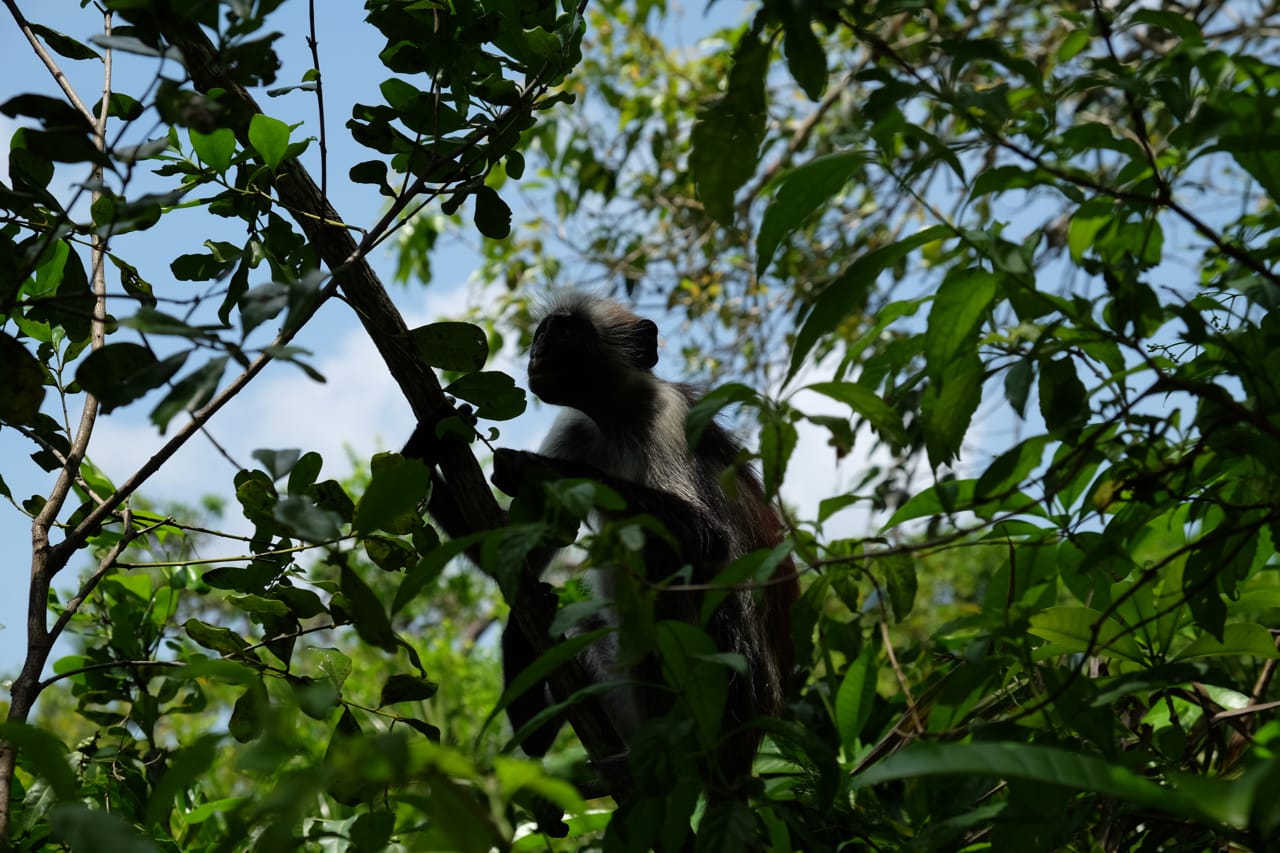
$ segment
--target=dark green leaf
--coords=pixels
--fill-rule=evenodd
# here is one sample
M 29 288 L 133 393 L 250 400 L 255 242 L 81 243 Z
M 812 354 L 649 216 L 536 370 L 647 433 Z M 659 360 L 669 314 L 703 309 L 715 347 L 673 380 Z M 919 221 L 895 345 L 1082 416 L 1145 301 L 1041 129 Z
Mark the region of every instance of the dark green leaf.
M 868 156 L 864 151 L 844 151 L 816 158 L 786 173 L 778 182 L 776 191 L 765 212 L 756 241 L 756 276 L 763 276 L 781 242 L 804 223 L 807 218 L 844 188 L 867 160 Z
M 908 554 L 891 554 L 874 558 L 872 571 L 879 574 L 885 587 L 895 620 L 902 621 L 913 609 L 918 583 L 914 561 Z
M 876 249 L 858 258 L 834 281 L 822 291 L 796 337 L 791 362 L 787 376 L 788 380 L 795 376 L 819 338 L 837 328 L 847 317 L 874 284 L 876 279 L 885 268 L 897 262 L 915 249 L 954 235 L 952 227 L 938 225 L 930 227 L 897 242 Z
M 488 340 L 483 330 L 474 324 L 462 322 L 437 322 L 413 329 L 410 333 L 419 355 L 427 364 L 442 370 L 468 373 L 480 370 L 487 360 L 489 353 Z
M 875 703 L 878 672 L 876 665 L 877 649 L 873 643 L 867 642 L 843 675 L 836 695 L 834 719 L 839 733 L 842 745 L 851 755 L 854 751 L 855 743 L 870 717 Z
M 961 743 L 945 744 L 917 741 L 854 778 L 852 783 L 859 788 L 894 780 L 935 776 L 992 777 L 1010 780 L 1023 779 L 1104 795 L 1182 818 L 1201 813 L 1196 801 L 1142 777 L 1125 767 L 1109 763 L 1095 756 L 1051 747 L 1022 743 Z
M 496 191 L 487 186 L 482 186 L 474 193 L 476 206 L 474 220 L 476 227 L 483 235 L 492 239 L 503 239 L 510 235 L 511 227 L 512 211 Z
M 981 400 L 982 382 L 982 364 L 975 349 L 961 355 L 946 365 L 940 378 L 926 387 L 921 400 L 921 416 L 930 464 L 936 467 L 950 462 L 958 456 L 973 416 Z
M 689 162 L 699 197 L 711 217 L 723 225 L 731 225 L 734 218 L 733 205 L 735 192 L 755 173 L 760 147 L 765 135 L 766 111 L 765 77 L 768 69 L 770 49 L 754 29 L 742 34 L 734 53 L 726 93 L 714 103 L 700 112 L 692 132 L 692 151 Z
M 341 536 L 342 519 L 337 513 L 320 508 L 308 498 L 294 495 L 290 495 L 281 500 L 274 509 L 273 517 L 303 540 L 315 543 L 333 542 Z
M 1049 430 L 1067 429 L 1079 427 L 1088 418 L 1089 412 L 1087 391 L 1078 376 L 1073 360 L 1067 357 L 1041 363 L 1039 383 L 1040 411 Z
M 927 372 L 931 379 L 938 381 L 956 359 L 971 359 L 977 353 L 977 339 L 983 319 L 988 316 L 991 304 L 997 293 L 998 276 L 980 269 L 967 269 L 946 277 L 939 288 L 929 314 L 924 346 Z
M 18 750 L 18 764 L 27 771 L 46 780 L 59 800 L 74 800 L 78 797 L 79 786 L 68 759 L 66 746 L 50 732 L 18 721 L 0 721 L 0 739 Z
M 340 588 L 348 607 L 352 622 L 357 632 L 364 641 L 390 653 L 397 648 L 397 639 L 382 604 L 372 591 L 352 568 L 344 564 L 341 568 L 340 581 Z
M 207 403 L 216 391 L 229 357 L 223 356 L 212 360 L 185 377 L 173 386 L 171 391 L 151 413 L 151 420 L 163 433 L 172 417 L 182 410 L 195 412 Z
M 476 406 L 476 417 L 489 420 L 508 420 L 516 417 L 524 412 L 527 404 L 524 390 L 516 386 L 514 380 L 504 373 L 493 371 L 483 371 L 466 375 L 453 382 L 444 390 L 448 393 Z
M 393 674 L 386 681 L 382 689 L 378 705 L 379 708 L 400 702 L 428 700 L 435 695 L 439 688 L 438 684 L 429 680 L 405 674 Z
M 43 385 L 45 373 L 39 361 L 16 339 L 0 330 L 0 361 L 4 366 L 0 380 L 0 421 L 11 424 L 31 425 L 35 423 L 45 392 Z
M 43 25 L 32 23 L 30 28 L 44 40 L 53 51 L 66 58 L 76 60 L 100 59 L 99 54 L 88 46 L 60 32 Z
M 368 534 L 381 529 L 396 533 L 406 532 L 402 520 L 406 517 L 417 520 L 419 513 L 419 506 L 426 497 L 431 485 L 430 473 L 421 461 L 388 454 L 380 454 L 373 459 L 370 483 L 356 505 L 353 521 L 353 529 L 358 534 Z
M 824 382 L 806 386 L 806 390 L 810 390 L 846 404 L 857 414 L 864 418 L 885 440 L 896 447 L 904 447 L 907 443 L 906 431 L 900 414 L 883 401 L 876 393 L 856 383 L 846 382 Z
M 139 398 L 149 391 L 166 383 L 180 370 L 188 356 L 188 350 L 176 353 L 161 361 L 157 360 L 149 349 L 138 344 L 122 342 L 107 345 L 93 352 L 81 363 L 76 373 L 77 382 L 87 391 L 99 398 L 104 414 Z

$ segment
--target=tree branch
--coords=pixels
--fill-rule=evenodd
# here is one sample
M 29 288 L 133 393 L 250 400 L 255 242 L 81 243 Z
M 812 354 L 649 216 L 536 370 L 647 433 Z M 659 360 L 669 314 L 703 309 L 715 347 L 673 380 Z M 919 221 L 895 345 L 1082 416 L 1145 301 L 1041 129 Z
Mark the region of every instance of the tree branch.
M 279 198 L 320 254 L 409 403 L 419 422 L 433 424 L 453 411 L 435 374 L 420 360 L 409 339 L 408 328 L 364 255 L 376 237 L 373 232 L 358 246 L 348 230 L 331 224 L 343 221 L 306 170 L 296 159 L 281 164 L 276 183 Z M 439 519 L 448 519 L 444 527 L 478 532 L 500 528 L 506 521 L 469 446 L 459 441 L 441 442 L 436 462 L 440 471 L 428 509 Z M 247 148 L 248 117 L 261 111 L 253 98 L 238 82 L 227 76 L 214 46 L 195 22 L 166 17 L 156 20 L 161 33 L 182 52 L 195 87 L 203 92 L 221 88 L 221 100 L 239 108 L 245 119 L 232 129 Z M 601 757 L 617 754 L 622 745 L 596 700 L 574 703 L 566 712 L 571 725 L 590 754 Z M 538 617 L 541 609 L 528 604 L 536 594 L 536 581 L 526 571 L 512 605 L 512 614 L 536 656 L 553 646 L 546 620 Z M 556 694 L 568 697 L 590 683 L 587 675 L 575 661 L 552 672 L 550 679 Z

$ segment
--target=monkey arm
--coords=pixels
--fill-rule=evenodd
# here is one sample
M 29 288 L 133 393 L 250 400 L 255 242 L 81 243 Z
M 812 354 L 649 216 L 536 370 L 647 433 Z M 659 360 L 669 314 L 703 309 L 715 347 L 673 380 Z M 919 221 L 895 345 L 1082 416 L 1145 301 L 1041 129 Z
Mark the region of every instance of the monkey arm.
M 500 449 L 495 452 L 492 481 L 497 488 L 513 497 L 528 493 L 529 486 L 562 479 L 589 479 L 609 487 L 623 499 L 632 513 L 650 515 L 658 519 L 679 544 L 683 557 L 701 563 L 720 563 L 729 557 L 729 534 L 723 521 L 713 517 L 711 512 L 671 493 L 605 473 L 587 463 L 551 457 L 526 451 Z

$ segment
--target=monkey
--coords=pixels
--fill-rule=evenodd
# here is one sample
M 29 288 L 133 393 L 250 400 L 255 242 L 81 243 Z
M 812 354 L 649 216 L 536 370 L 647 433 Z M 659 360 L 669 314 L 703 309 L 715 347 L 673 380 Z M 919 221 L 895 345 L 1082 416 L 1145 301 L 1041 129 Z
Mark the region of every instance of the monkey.
M 693 572 L 656 596 L 654 620 L 673 619 L 697 625 L 704 593 L 690 588 L 709 583 L 725 566 L 747 553 L 776 547 L 785 536 L 781 518 L 765 497 L 760 479 L 743 459 L 742 446 L 718 423 L 710 422 L 693 448 L 686 439 L 686 416 L 701 395 L 693 386 L 665 381 L 652 372 L 658 361 L 657 324 L 606 298 L 575 292 L 555 299 L 534 332 L 528 366 L 529 388 L 542 402 L 563 408 L 537 453 L 504 449 L 495 452 L 493 484 L 515 498 L 528 481 L 550 477 L 591 479 L 613 489 L 627 505 L 622 517 L 646 514 L 662 522 L 672 541 L 650 535 L 642 552 L 645 581 L 660 587 L 687 564 Z M 761 590 L 734 588 L 727 592 L 704 626 L 719 652 L 737 653 L 746 661 L 746 673 L 732 672 L 721 730 L 733 733 L 722 744 L 715 762 L 724 780 L 749 775 L 762 734 L 745 725 L 756 717 L 781 715 L 793 659 L 789 609 L 799 594 L 795 565 L 788 555 Z M 605 709 L 624 744 L 641 724 L 666 712 L 673 699 L 661 687 L 661 662 L 651 655 L 624 674 L 636 687 L 614 691 L 605 697 Z M 617 638 L 598 643 L 582 655 L 587 670 L 599 681 L 618 680 Z M 507 706 L 508 717 L 517 731 L 551 703 L 545 683 L 531 688 Z M 503 633 L 504 670 L 508 682 L 533 661 L 526 641 L 511 623 Z M 556 719 L 535 731 L 521 743 L 527 755 L 542 756 L 550 747 L 562 722 Z M 616 569 L 604 569 L 593 580 L 596 594 L 610 600 L 618 589 Z M 537 606 L 555 608 L 557 598 L 546 586 Z M 539 571 L 551 560 L 550 549 L 537 559 Z

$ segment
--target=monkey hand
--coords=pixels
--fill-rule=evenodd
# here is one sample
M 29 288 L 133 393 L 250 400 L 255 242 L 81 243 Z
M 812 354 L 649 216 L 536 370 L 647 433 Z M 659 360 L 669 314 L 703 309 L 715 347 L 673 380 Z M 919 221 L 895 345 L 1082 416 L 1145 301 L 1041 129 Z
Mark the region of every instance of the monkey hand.
M 494 453 L 492 482 L 500 491 L 512 497 L 518 497 L 532 485 L 539 485 L 544 481 L 555 478 L 555 470 L 544 462 L 546 458 L 532 452 L 507 449 L 498 449 Z

